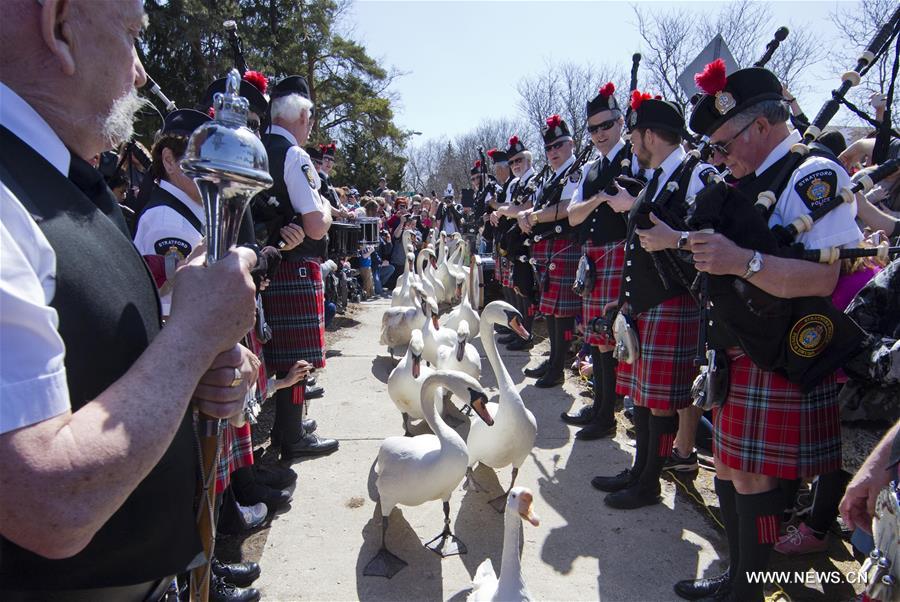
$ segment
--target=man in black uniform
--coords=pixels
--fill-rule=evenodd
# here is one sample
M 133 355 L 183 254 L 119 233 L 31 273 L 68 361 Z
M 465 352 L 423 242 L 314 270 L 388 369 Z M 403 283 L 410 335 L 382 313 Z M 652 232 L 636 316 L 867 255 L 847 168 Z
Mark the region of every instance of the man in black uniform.
M 222 418 L 238 414 L 255 375 L 250 353 L 235 344 L 253 325 L 254 291 L 249 271 L 256 259 L 251 251 L 238 248 L 213 266 L 204 267 L 202 254 L 180 269 L 174 284 L 171 316 L 163 330 L 155 284 L 132 244 L 118 206 L 99 174 L 86 160 L 130 137 L 133 115 L 140 105 L 135 88 L 147 80 L 133 46 L 145 20 L 140 0 L 103 3 L 84 1 L 67 3 L 12 0 L 4 3 L 4 18 L 17 24 L 0 35 L 0 145 L 0 185 L 3 320 L 0 330 L 3 355 L 17 360 L 0 365 L 3 411 L 0 415 L 0 536 L 0 598 L 7 600 L 117 599 L 122 600 L 158 599 L 173 575 L 204 563 L 192 508 L 198 469 L 189 403 L 194 398 L 203 412 Z

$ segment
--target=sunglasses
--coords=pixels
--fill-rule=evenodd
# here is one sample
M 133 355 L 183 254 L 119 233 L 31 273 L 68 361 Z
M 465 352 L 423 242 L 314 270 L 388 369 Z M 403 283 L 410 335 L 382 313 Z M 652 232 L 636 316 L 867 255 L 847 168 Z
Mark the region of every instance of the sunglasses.
M 709 149 L 711 153 L 717 153 L 723 157 L 727 157 L 729 153 L 728 147 L 755 122 L 753 120 L 746 125 L 726 142 L 724 143 L 709 143 Z
M 520 158 L 516 158 L 509 161 L 509 165 L 513 166 L 523 162 L 525 161 L 524 157 L 518 157 Z
M 607 120 L 595 125 L 588 125 L 587 130 L 591 135 L 599 130 L 605 131 L 610 129 L 614 126 L 618 119 L 617 117 L 613 119 Z
M 567 141 L 560 141 L 549 145 L 545 145 L 545 152 L 549 152 L 552 150 L 557 150 L 561 148 L 565 143 Z
M 260 124 L 261 125 L 259 120 L 248 119 L 247 123 L 247 127 L 254 132 L 258 132 L 260 128 Z

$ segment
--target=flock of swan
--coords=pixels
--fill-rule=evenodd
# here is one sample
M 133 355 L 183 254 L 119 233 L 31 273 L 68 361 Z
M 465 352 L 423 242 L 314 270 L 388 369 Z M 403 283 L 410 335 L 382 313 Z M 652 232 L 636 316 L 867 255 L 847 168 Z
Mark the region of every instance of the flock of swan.
M 519 551 L 519 524 L 524 520 L 536 526 L 539 522 L 532 510 L 533 495 L 527 488 L 514 486 L 518 472 L 534 445 L 538 427 L 533 413 L 527 409 L 498 352 L 494 337 L 495 325 L 505 326 L 527 339 L 521 313 L 504 301 L 491 302 L 478 314 L 478 273 L 474 256 L 465 266 L 466 244 L 459 235 L 435 235 L 417 254 L 406 232 L 402 241 L 407 254 L 406 268 L 393 291 L 391 307 L 383 314 L 381 340 L 392 356 L 403 356 L 388 378 L 388 393 L 401 415 L 405 436 L 388 437 L 381 445 L 375 466 L 382 521 L 381 548 L 364 569 L 364 575 L 392 577 L 407 564 L 387 548 L 386 539 L 390 514 L 397 505 L 414 506 L 441 499 L 445 523 L 440 534 L 424 545 L 443 557 L 467 552 L 465 546 L 450 530 L 450 497 L 465 478 L 464 489 L 481 490 L 471 471 L 479 463 L 499 471 L 511 466 L 511 484 L 505 493 L 489 502 L 505 519 L 501 570 L 498 578 L 488 558 L 477 569 L 468 600 L 529 600 L 521 570 Z M 466 440 L 441 415 L 447 401 L 455 398 L 474 411 Z M 499 388 L 497 399 L 489 400 L 481 383 L 482 359 L 472 340 L 479 337 Z M 431 433 L 411 436 L 412 421 L 424 421 Z M 453 308 L 440 316 L 440 305 Z

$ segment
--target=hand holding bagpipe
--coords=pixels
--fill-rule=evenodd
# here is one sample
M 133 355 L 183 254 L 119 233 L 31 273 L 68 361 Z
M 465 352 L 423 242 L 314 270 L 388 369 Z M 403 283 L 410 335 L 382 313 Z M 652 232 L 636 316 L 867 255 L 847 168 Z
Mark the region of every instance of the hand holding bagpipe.
M 627 176 L 618 176 L 598 195 L 604 203 L 605 201 L 616 213 L 626 213 L 630 211 L 645 185 L 643 181 Z

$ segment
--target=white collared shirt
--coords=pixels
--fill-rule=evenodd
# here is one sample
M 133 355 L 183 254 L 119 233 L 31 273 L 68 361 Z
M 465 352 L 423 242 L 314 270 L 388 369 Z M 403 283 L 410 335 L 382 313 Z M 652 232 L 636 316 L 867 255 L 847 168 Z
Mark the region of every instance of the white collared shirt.
M 183 260 L 200 242 L 203 236 L 190 222 L 175 210 L 166 206 L 157 206 L 146 210 L 140 217 L 134 243 L 141 255 L 166 255 L 174 248 Z M 187 207 L 205 228 L 205 213 L 202 206 L 190 198 L 184 191 L 167 181 L 161 180 L 158 185 Z M 164 316 L 169 316 L 171 303 L 171 292 L 161 297 L 162 312 Z
M 272 125 L 269 133 L 285 137 L 292 145 L 286 155 L 283 173 L 286 186 L 294 212 L 302 214 L 317 212 L 323 213 L 330 210 L 330 204 L 321 198 L 319 191 L 321 184 L 321 179 L 309 155 L 298 143 L 295 137 L 286 129 L 277 125 Z
M 576 189 L 572 197 L 572 203 L 578 203 L 584 201 L 583 187 L 585 183 L 587 175 L 596 163 L 606 158 L 612 161 L 625 146 L 625 141 L 620 138 L 619 140 L 609 152 L 593 160 L 586 163 L 581 170 L 581 176 Z M 632 153 L 630 160 L 630 167 L 626 173 L 632 176 L 641 176 L 643 171 L 640 167 L 636 156 Z
M 687 154 L 680 144 L 663 160 L 659 167 L 662 171 L 659 180 L 659 185 L 651 201 L 655 200 L 664 189 L 674 173 L 685 158 Z M 689 181 L 685 198 L 689 202 L 707 185 L 705 180 L 701 177 L 707 170 L 716 171 L 714 167 L 704 162 L 699 162 L 694 168 Z
M 801 215 L 809 214 L 816 202 L 838 194 L 840 190 L 851 185 L 850 177 L 843 168 L 825 157 L 813 156 L 806 159 L 799 168 L 795 170 L 777 201 L 769 220 L 769 226 L 789 224 Z M 843 203 L 815 222 L 810 230 L 799 235 L 796 240 L 809 249 L 818 249 L 830 247 L 855 247 L 863 237 L 855 221 L 857 210 L 856 203 Z M 755 172 L 757 176 L 788 153 L 793 145 L 801 141 L 799 132 L 794 131 L 774 148 Z
M 56 259 L 54 250 L 28 211 L 5 184 L 0 184 L 0 434 L 37 423 L 68 411 L 71 407 L 64 364 L 65 346 L 58 332 L 59 319 L 56 310 L 49 305 L 55 294 Z M 0 123 L 45 158 L 64 175 L 68 174 L 71 157 L 64 144 L 42 117 L 11 89 L 0 82 Z
M 579 170 L 568 177 L 563 187 L 559 202 L 569 202 L 579 187 L 580 180 L 582 176 L 581 171 L 584 170 Z M 554 178 L 558 177 L 566 171 L 575 161 L 575 157 L 573 153 L 558 169 L 554 169 Z M 543 193 L 543 183 L 536 198 L 540 199 Z

